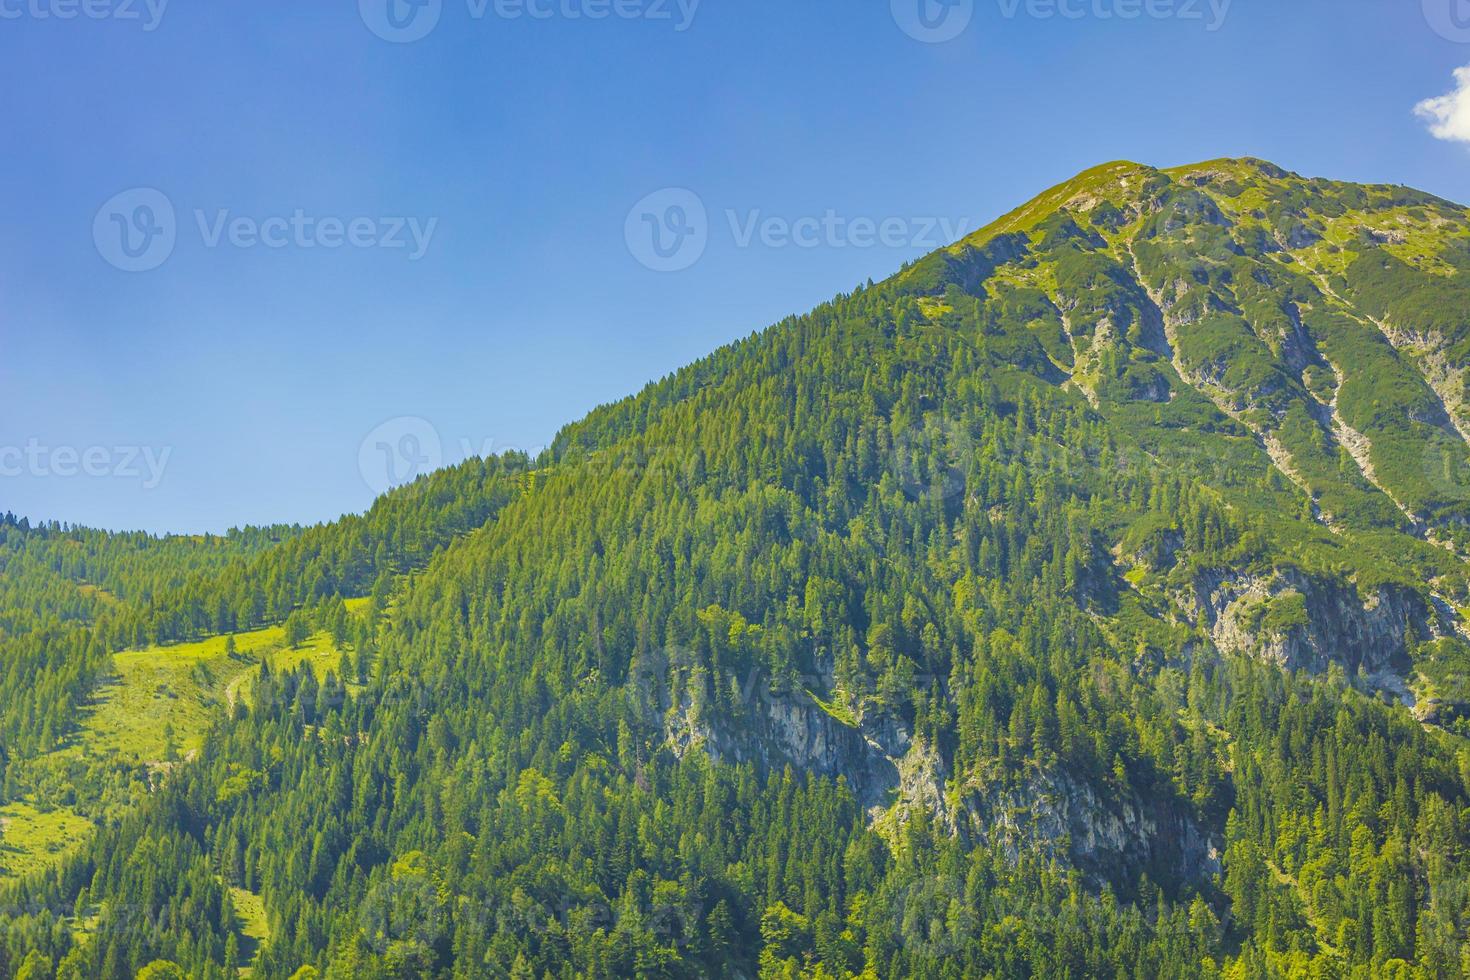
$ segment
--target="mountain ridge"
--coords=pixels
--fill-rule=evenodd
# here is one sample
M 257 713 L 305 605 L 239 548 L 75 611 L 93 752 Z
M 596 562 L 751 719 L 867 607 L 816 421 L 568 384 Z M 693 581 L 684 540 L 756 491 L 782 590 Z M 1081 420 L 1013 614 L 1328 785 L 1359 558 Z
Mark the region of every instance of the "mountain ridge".
M 998 234 L 1010 231 L 1023 231 L 1032 226 L 1021 219 L 1038 210 L 1048 214 L 1090 191 L 1125 178 L 1161 174 L 1173 178 L 1212 173 L 1263 175 L 1272 179 L 1291 179 L 1305 182 L 1324 181 L 1347 183 L 1326 178 L 1308 178 L 1261 158 L 1246 156 L 1242 157 L 1221 157 L 1189 164 L 1160 168 L 1130 160 L 1114 160 L 1091 167 L 1044 191 L 1025 203 L 978 229 L 946 248 L 950 250 L 982 244 Z M 1415 189 L 1399 184 L 1359 184 L 1360 187 L 1389 191 Z M 1427 194 L 1442 205 L 1465 210 L 1464 206 Z

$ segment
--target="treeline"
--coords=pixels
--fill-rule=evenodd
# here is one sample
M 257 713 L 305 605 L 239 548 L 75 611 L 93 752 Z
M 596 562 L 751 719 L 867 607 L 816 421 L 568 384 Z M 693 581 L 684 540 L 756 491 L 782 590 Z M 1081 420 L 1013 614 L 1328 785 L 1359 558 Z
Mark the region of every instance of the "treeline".
M 7 512 L 0 515 L 0 640 L 20 635 L 49 622 L 88 623 L 113 610 L 144 603 L 194 577 L 211 575 L 236 558 L 257 554 L 294 535 L 300 529 L 283 526 L 234 530 L 225 535 L 171 536 L 100 531 L 53 522 L 33 522 Z
M 421 566 L 454 538 L 480 527 L 520 490 L 517 475 L 529 469 L 530 460 L 523 455 L 510 454 L 489 459 L 475 458 L 457 466 L 435 472 L 380 497 L 364 515 L 347 515 L 332 523 L 305 529 L 262 555 L 236 562 L 217 572 L 198 575 L 109 623 L 108 637 L 119 646 L 135 646 L 174 642 L 251 629 L 283 621 L 292 610 L 330 596 L 365 597 L 380 575 L 398 575 Z
M 367 513 L 308 528 L 251 529 L 222 537 L 157 538 L 45 526 L 37 528 L 12 518 L 0 526 L 0 544 L 8 553 L 4 586 L 14 592 L 7 607 L 14 629 L 0 639 L 0 761 L 52 750 L 75 722 L 78 709 L 110 670 L 112 652 L 256 628 L 284 621 L 292 610 L 335 596 L 367 596 L 379 578 L 396 576 L 418 567 L 451 540 L 478 527 L 519 491 L 520 476 L 530 464 L 522 455 L 476 460 L 423 477 L 378 499 Z

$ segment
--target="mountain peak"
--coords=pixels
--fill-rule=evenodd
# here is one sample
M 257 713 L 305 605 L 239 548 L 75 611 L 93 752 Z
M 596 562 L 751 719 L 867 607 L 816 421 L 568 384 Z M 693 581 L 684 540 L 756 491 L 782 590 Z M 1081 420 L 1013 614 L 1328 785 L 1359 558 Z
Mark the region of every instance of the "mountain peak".
M 1223 218 L 1212 223 L 1254 234 L 1259 228 L 1274 236 L 1281 224 L 1314 224 L 1313 243 L 1323 240 L 1327 222 L 1346 218 L 1353 232 L 1374 223 L 1373 211 L 1429 207 L 1442 213 L 1425 221 L 1414 215 L 1394 214 L 1392 221 L 1421 226 L 1437 251 L 1449 235 L 1447 223 L 1463 220 L 1465 208 L 1429 194 L 1397 185 L 1351 183 L 1320 178 L 1308 178 L 1258 157 L 1220 158 L 1168 168 L 1159 168 L 1124 159 L 1092 167 L 1050 188 L 936 254 L 953 256 L 984 247 L 1003 236 L 1030 233 L 1062 211 L 1087 219 L 1108 240 L 1130 238 L 1164 207 L 1177 206 L 1190 213 L 1200 207 Z
M 1177 180 L 1200 183 L 1216 180 L 1277 181 L 1301 177 L 1268 161 L 1252 157 L 1216 159 L 1164 169 L 1128 160 L 1115 160 L 1090 168 L 1047 190 L 975 232 L 952 247 L 979 246 L 1002 234 L 1027 231 L 1062 208 L 1086 211 L 1101 200 L 1109 200 L 1116 204 L 1137 199 L 1151 190 Z
M 1260 177 L 1276 180 L 1286 179 L 1300 176 L 1273 163 L 1256 157 L 1247 156 L 1243 157 L 1226 157 L 1170 168 L 1164 168 L 1163 172 L 1172 176 L 1182 176 L 1206 172 L 1230 173 L 1237 176 Z

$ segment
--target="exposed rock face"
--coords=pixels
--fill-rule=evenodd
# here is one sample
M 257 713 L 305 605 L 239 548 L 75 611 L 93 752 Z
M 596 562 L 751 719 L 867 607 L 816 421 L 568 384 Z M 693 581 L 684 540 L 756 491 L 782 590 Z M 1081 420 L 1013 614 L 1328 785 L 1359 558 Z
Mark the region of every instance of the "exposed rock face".
M 938 824 L 953 834 L 959 832 L 956 816 L 952 811 L 947 798 L 947 769 L 939 752 L 934 748 L 921 742 L 913 742 L 900 758 L 893 759 L 899 772 L 897 813 L 901 821 L 910 809 L 919 808 L 927 810 Z M 881 808 L 875 807 L 869 811 L 875 818 L 882 813 Z
M 1128 397 L 1137 401 L 1144 401 L 1156 403 L 1166 403 L 1171 399 L 1172 392 L 1167 379 L 1162 373 L 1156 372 L 1139 379 L 1128 388 Z
M 775 694 L 762 682 L 751 686 L 748 703 L 738 718 L 717 718 L 696 709 L 686 695 L 676 710 L 666 712 L 663 719 L 666 742 L 680 758 L 697 748 L 726 763 L 756 763 L 764 772 L 790 765 L 795 771 L 816 773 L 832 778 L 845 777 L 859 803 L 868 809 L 889 802 L 890 792 L 901 785 L 899 761 L 910 745 L 909 735 L 892 722 L 881 724 L 873 720 L 858 729 L 841 722 L 801 689 Z
M 1431 389 L 1442 404 L 1445 420 L 1454 426 L 1455 433 L 1470 442 L 1470 405 L 1467 401 L 1467 393 L 1470 389 L 1470 366 L 1458 363 L 1450 351 L 1450 344 L 1436 332 L 1406 329 L 1389 322 L 1379 322 L 1378 326 L 1396 350 L 1413 358 Z
M 1132 795 L 1100 794 L 1091 784 L 1064 771 L 1036 771 L 1016 788 L 974 791 L 964 798 L 964 829 L 982 841 L 999 844 L 1011 855 L 1033 852 L 1071 862 L 1100 881 L 1121 879 L 1126 871 L 1149 868 L 1180 880 L 1196 881 L 1220 871 L 1220 842 L 1209 839 L 1181 802 L 1165 798 L 1145 800 Z
M 738 720 L 706 717 L 686 699 L 663 717 L 666 742 L 680 757 L 697 750 L 729 763 L 754 763 L 765 771 L 790 765 L 794 770 L 844 778 L 875 822 L 887 819 L 902 825 L 914 810 L 924 810 L 935 823 L 952 833 L 999 845 L 1015 857 L 1039 847 L 1042 853 L 1073 863 L 1098 883 L 1127 881 L 1139 868 L 1149 868 L 1172 880 L 1199 881 L 1219 871 L 1219 842 L 1209 839 L 1183 802 L 1172 798 L 1146 800 L 1131 794 L 1120 799 L 1063 770 L 1035 772 L 1018 786 L 969 791 L 956 803 L 950 793 L 950 774 L 938 749 L 911 735 L 895 718 L 869 714 L 854 727 L 838 720 L 805 692 L 771 693 L 762 682 Z
M 1192 602 L 1199 621 L 1221 650 L 1248 653 L 1276 663 L 1287 669 L 1323 673 L 1336 663 L 1350 675 L 1364 675 L 1374 687 L 1391 692 L 1412 704 L 1404 678 L 1413 665 L 1408 647 L 1410 630 L 1422 637 L 1446 635 L 1447 627 L 1437 613 L 1409 588 L 1381 585 L 1364 601 L 1349 583 L 1309 577 L 1293 570 L 1279 570 L 1267 576 L 1200 573 L 1194 581 Z

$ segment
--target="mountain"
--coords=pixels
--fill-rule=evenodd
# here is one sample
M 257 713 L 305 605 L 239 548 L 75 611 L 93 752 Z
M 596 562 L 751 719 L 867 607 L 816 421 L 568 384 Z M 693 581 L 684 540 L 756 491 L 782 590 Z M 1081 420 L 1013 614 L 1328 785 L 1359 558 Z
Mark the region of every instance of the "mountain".
M 221 702 L 185 759 L 120 755 L 86 770 L 62 749 L 10 761 L 2 800 L 93 820 L 88 837 L 5 886 L 0 973 L 47 976 L 226 975 L 247 964 L 256 976 L 1456 976 L 1470 969 L 1470 640 L 1470 405 L 1470 213 L 1409 189 L 1306 179 L 1253 159 L 1164 170 L 1118 162 L 1089 171 L 897 274 L 739 342 L 566 428 L 543 458 L 479 461 L 394 492 L 369 515 L 310 530 L 153 600 L 133 646 L 286 623 L 282 635 L 229 641 L 237 678 L 203 677 L 196 690 Z M 317 631 L 342 657 L 292 655 Z M 84 709 L 78 739 L 100 729 Z M 165 663 L 172 647 L 134 652 Z M 387 547 L 409 526 L 412 548 Z

